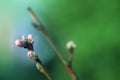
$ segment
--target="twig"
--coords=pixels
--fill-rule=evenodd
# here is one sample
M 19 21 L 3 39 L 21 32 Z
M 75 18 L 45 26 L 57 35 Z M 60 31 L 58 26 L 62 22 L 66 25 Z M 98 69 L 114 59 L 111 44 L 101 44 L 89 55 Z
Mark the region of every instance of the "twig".
M 65 60 L 61 54 L 61 52 L 56 48 L 51 39 L 47 33 L 44 28 L 35 14 L 30 7 L 29 9 L 28 7 L 28 12 L 29 12 L 34 21 L 33 26 L 41 32 L 42 32 L 43 35 L 47 40 L 51 46 L 52 48 L 55 52 L 57 56 L 60 60 L 61 62 L 65 67 L 65 68 L 69 74 L 71 76 L 72 80 L 78 80 L 78 79 L 74 72 L 73 71 L 71 66 L 69 64 L 68 66 L 68 61 Z
M 52 80 L 52 79 L 44 67 L 39 63 L 37 63 L 37 66 L 42 69 L 39 69 L 41 73 L 42 72 L 48 79 L 48 80 Z
M 41 61 L 37 55 L 35 55 L 35 57 L 34 61 L 36 61 L 36 65 L 39 71 L 43 73 L 48 79 L 48 80 L 52 80 L 51 76 L 49 74 L 44 67 Z
M 68 59 L 68 63 L 67 70 L 70 74 L 71 75 L 73 80 L 78 80 L 76 76 L 75 75 L 75 74 L 72 69 L 72 61 L 73 57 L 74 49 L 76 46 L 73 41 L 69 41 L 66 46 L 69 52 Z
M 68 62 L 71 67 L 73 56 L 73 51 L 69 50 Z
M 40 59 L 36 54 L 34 51 L 34 49 L 33 45 L 34 41 L 32 37 L 32 35 L 28 35 L 28 37 L 26 40 L 24 36 L 22 36 L 22 40 L 16 40 L 15 42 L 16 46 L 22 47 L 28 49 L 28 51 L 27 56 L 31 59 L 36 62 L 36 66 L 38 70 L 44 74 L 48 79 L 48 80 L 52 80 L 51 76 L 50 76 L 45 68 L 42 63 Z
M 72 69 L 72 65 L 73 53 L 71 52 L 69 52 L 68 61 L 67 71 L 69 72 L 72 77 L 73 80 L 77 80 L 77 77 L 73 75 L 76 73 L 72 72 L 74 71 L 70 69 Z
M 69 41 L 66 46 L 69 52 L 68 59 L 69 66 L 71 66 L 73 57 L 74 50 L 76 46 L 76 45 L 73 41 Z

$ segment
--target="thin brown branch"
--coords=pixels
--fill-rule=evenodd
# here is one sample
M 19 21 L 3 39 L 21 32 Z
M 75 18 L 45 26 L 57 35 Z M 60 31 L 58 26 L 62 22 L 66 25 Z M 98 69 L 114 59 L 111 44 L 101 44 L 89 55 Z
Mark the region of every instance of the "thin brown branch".
M 28 10 L 31 16 L 35 23 L 39 23 L 39 20 L 34 13 L 30 7 L 28 7 Z
M 71 67 L 73 57 L 73 53 L 69 52 L 68 61 L 68 62 Z
M 37 66 L 39 67 L 39 71 L 43 73 L 48 79 L 48 80 L 52 80 L 51 76 L 50 76 L 44 67 L 41 63 L 37 62 Z
M 32 59 L 36 62 L 36 66 L 40 72 L 41 72 L 49 79 L 47 80 L 52 80 L 52 78 L 47 71 L 43 65 L 41 61 L 37 55 L 36 54 L 32 54 L 34 55 Z
M 36 66 L 40 72 L 41 72 L 49 79 L 47 80 L 52 80 L 51 76 L 49 75 L 47 71 L 44 67 L 40 59 L 36 54 L 34 50 L 34 45 L 33 47 L 34 40 L 35 39 L 33 39 L 31 34 L 29 34 L 26 39 L 23 35 L 22 38 L 22 40 L 18 40 L 18 38 L 15 42 L 16 46 L 24 48 L 28 50 L 27 57 L 28 55 L 28 59 L 29 58 L 36 62 Z
M 78 80 L 78 79 L 74 72 L 73 71 L 71 66 L 69 64 L 68 66 L 68 61 L 66 61 L 63 57 L 61 53 L 56 47 L 47 33 L 44 28 L 41 24 L 34 12 L 33 13 L 32 9 L 28 8 L 28 12 L 29 12 L 34 21 L 33 26 L 34 24 L 34 27 L 40 31 L 40 33 L 41 31 L 43 35 L 49 43 L 54 51 L 55 51 L 55 53 L 60 60 L 61 62 L 65 67 L 65 68 L 69 74 L 72 79 L 73 80 Z M 71 60 L 72 60 L 72 59 L 71 58 Z
M 35 23 L 32 23 L 34 27 L 37 28 L 39 31 L 42 32 L 43 35 L 47 40 L 53 49 L 58 57 L 62 61 L 63 64 L 67 64 L 67 62 L 63 59 L 63 57 L 62 57 L 61 53 L 57 49 L 54 45 L 53 43 L 46 31 L 45 31 L 44 27 L 42 25 L 40 25 L 41 23 L 39 21 L 37 17 L 35 14 L 32 10 L 31 8 L 28 8 L 28 10 L 30 14 L 33 19 L 35 21 Z M 37 23 L 36 23 L 37 22 Z M 39 24 L 39 25 L 38 24 Z
M 44 36 L 47 40 L 51 46 L 52 48 L 55 52 L 57 56 L 60 60 L 61 62 L 65 67 L 70 76 L 71 76 L 72 80 L 78 80 L 77 77 L 73 71 L 71 65 L 72 58 L 73 54 L 71 54 L 69 55 L 70 61 L 70 63 L 65 60 L 59 51 L 55 46 L 50 38 L 45 31 L 42 30 L 41 32 L 42 32 Z
M 70 76 L 72 77 L 72 80 L 78 80 L 78 79 L 72 69 L 72 65 L 73 55 L 74 49 L 75 48 L 71 47 L 69 49 L 68 62 L 68 66 L 66 68 L 68 72 L 69 74 L 70 72 Z
M 73 71 L 71 66 L 67 66 L 66 69 L 70 76 L 71 76 L 72 80 L 79 80 Z

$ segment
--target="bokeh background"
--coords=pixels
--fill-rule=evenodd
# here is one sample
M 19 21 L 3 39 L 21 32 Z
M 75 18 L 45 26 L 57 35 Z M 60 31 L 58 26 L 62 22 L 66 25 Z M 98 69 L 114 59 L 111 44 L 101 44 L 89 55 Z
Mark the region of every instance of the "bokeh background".
M 35 44 L 34 44 L 36 52 L 39 56 L 44 64 L 46 68 L 54 80 L 71 80 L 70 77 L 65 70 L 64 67 L 56 56 L 46 40 L 39 31 L 33 28 L 31 24 L 32 20 L 27 11 L 27 7 L 31 7 L 37 15 L 44 26 L 53 40 L 58 49 L 62 52 L 65 59 L 67 59 L 68 53 L 66 46 L 67 41 L 73 40 L 77 45 L 74 55 L 73 64 L 73 68 L 80 80 L 120 80 L 120 23 L 120 0 L 0 0 L 0 80 L 47 80 L 46 77 L 37 70 L 35 64 L 32 60 L 28 59 L 26 55 L 27 54 L 27 50 L 14 46 L 14 41 L 21 38 L 21 35 L 25 35 L 32 34 L 35 40 Z

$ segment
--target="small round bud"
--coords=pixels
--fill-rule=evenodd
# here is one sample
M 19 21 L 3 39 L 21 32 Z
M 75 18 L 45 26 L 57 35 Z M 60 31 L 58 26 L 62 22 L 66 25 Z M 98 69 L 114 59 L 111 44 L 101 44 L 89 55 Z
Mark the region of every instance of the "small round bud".
M 33 39 L 31 34 L 29 34 L 28 37 L 28 39 Z
M 28 56 L 29 58 L 33 58 L 33 51 L 28 51 L 27 57 Z
M 30 42 L 32 44 L 34 42 L 33 38 L 31 34 L 29 34 L 27 38 L 28 38 L 28 42 Z
M 67 49 L 75 48 L 76 46 L 76 45 L 73 41 L 69 41 L 66 45 Z
M 22 41 L 17 39 L 15 42 L 15 45 L 21 47 L 22 47 Z
M 28 51 L 28 52 L 27 56 L 32 59 L 35 60 L 36 57 L 34 56 L 36 56 L 34 51 Z
M 36 66 L 38 70 L 41 70 L 41 65 L 40 67 L 39 63 L 37 63 Z

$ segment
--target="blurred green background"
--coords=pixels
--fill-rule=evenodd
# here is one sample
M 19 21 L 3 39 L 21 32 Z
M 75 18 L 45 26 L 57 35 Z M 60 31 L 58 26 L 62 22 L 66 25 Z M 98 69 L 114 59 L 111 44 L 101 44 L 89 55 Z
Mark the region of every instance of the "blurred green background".
M 55 0 L 1 0 L 0 3 L 0 80 L 47 80 L 45 76 L 39 72 L 36 68 L 35 63 L 26 57 L 27 50 L 22 49 L 15 46 L 14 43 L 15 39 L 19 38 L 20 39 L 22 35 L 26 35 L 31 34 L 34 36 L 35 42 L 34 46 L 37 53 L 40 57 L 46 68 L 54 80 L 71 80 L 70 77 L 65 70 L 63 66 L 55 55 L 47 42 L 41 34 L 37 30 L 33 28 L 31 24 L 32 20 L 28 13 L 26 9 L 30 6 L 35 12 L 38 16 L 41 21 L 52 38 L 58 49 L 62 52 L 66 60 L 68 55 L 67 50 L 65 46 L 68 40 L 73 40 L 77 45 L 74 55 L 73 64 L 73 68 L 80 80 L 120 80 L 120 23 L 120 0 L 59 0 L 61 1 Z

